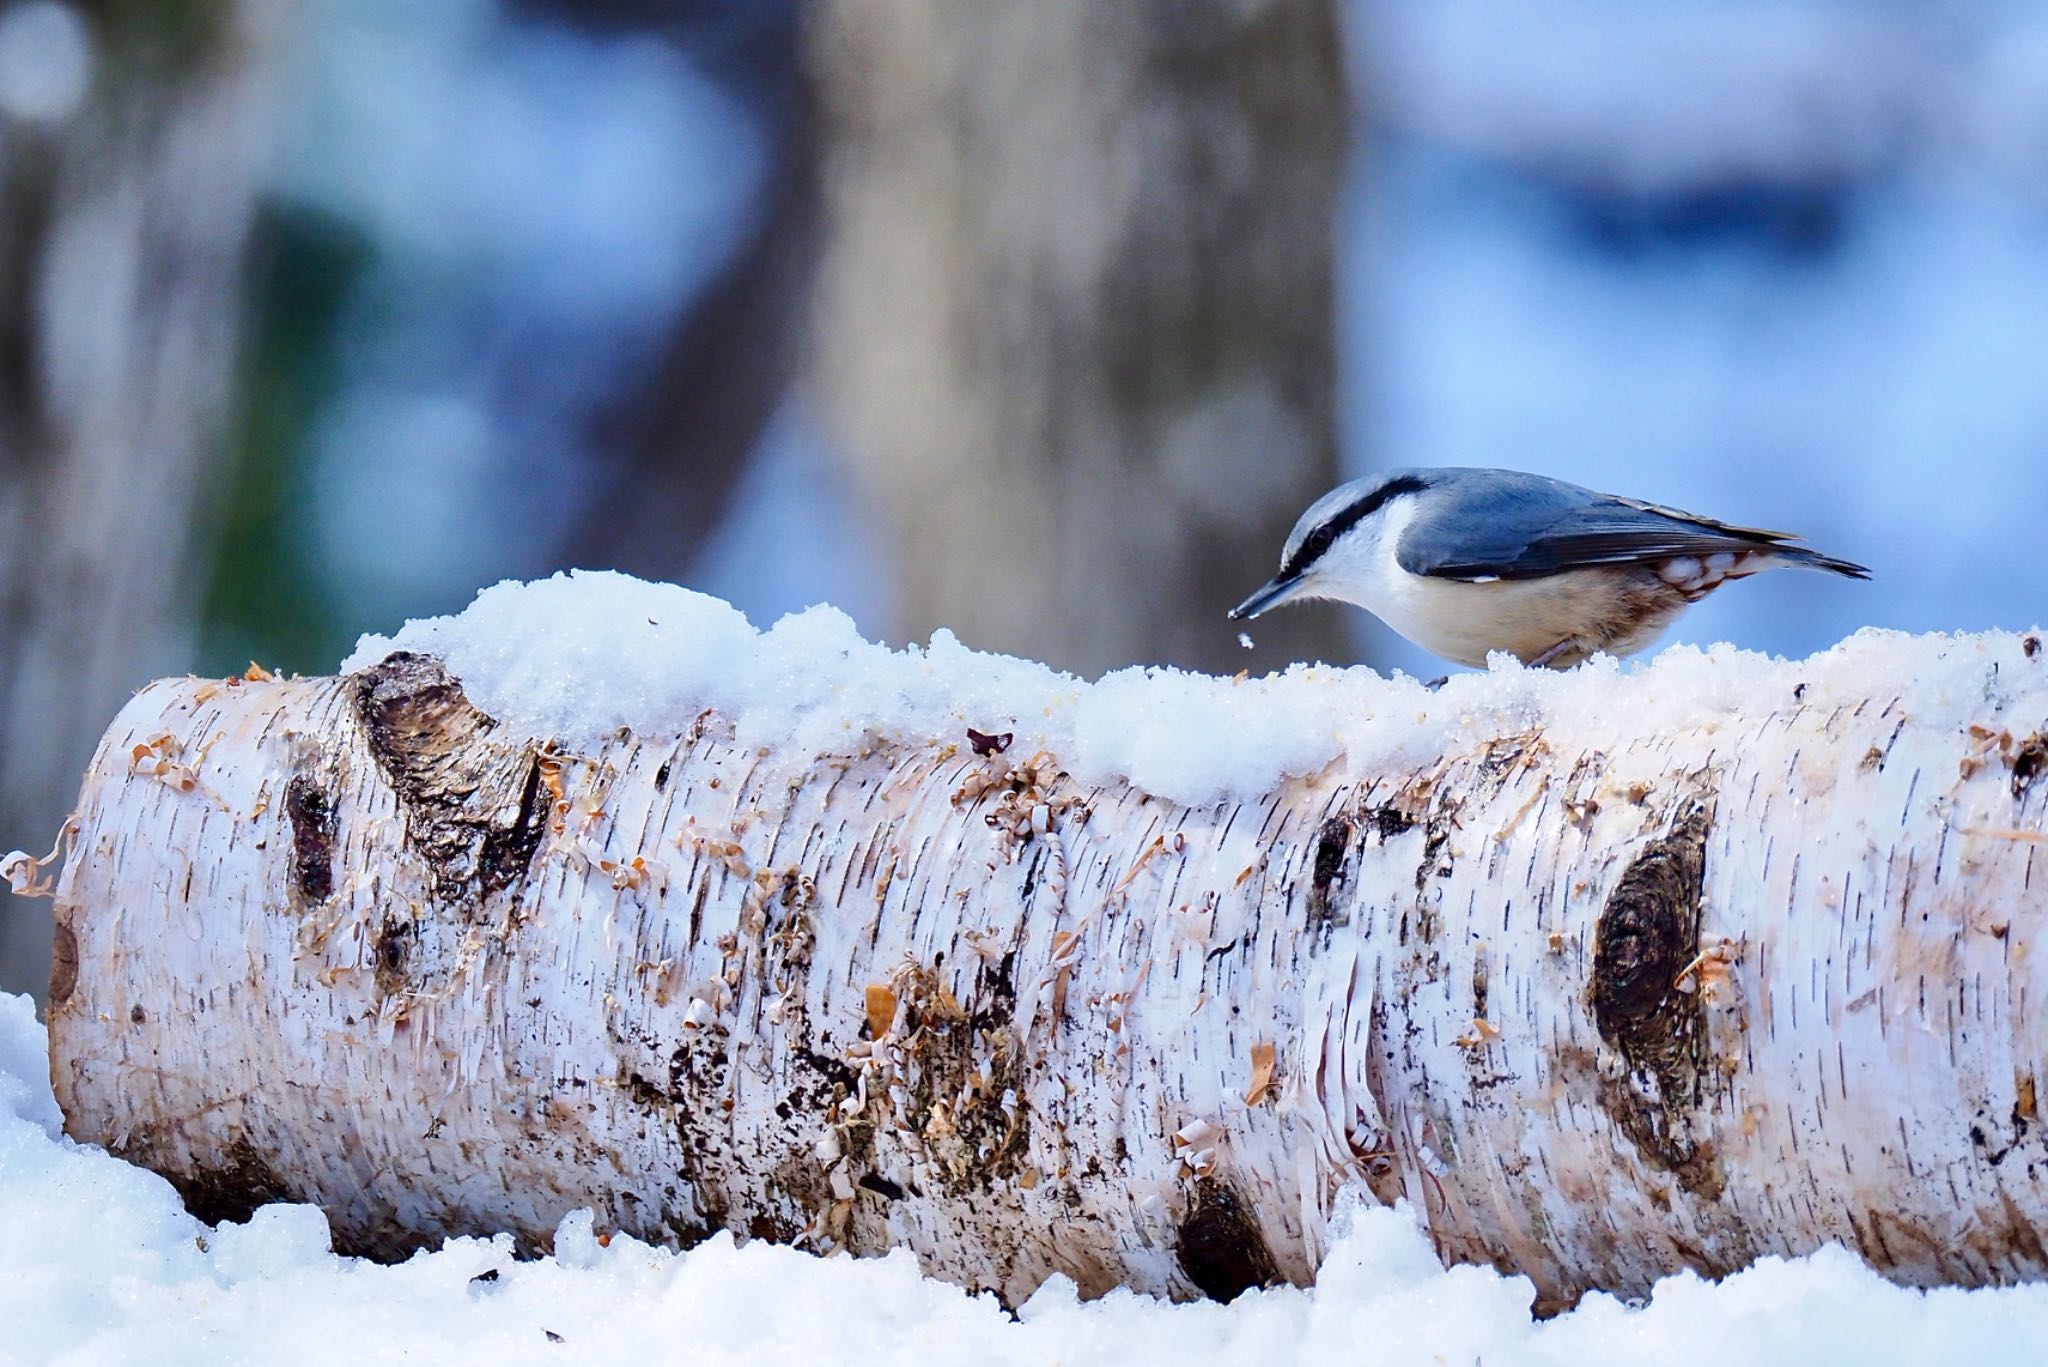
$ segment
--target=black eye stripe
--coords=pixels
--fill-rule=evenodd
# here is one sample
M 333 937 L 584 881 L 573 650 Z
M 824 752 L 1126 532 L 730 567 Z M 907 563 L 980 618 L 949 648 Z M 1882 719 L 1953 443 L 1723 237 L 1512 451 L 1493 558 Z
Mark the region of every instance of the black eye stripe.
M 1337 538 L 1396 497 L 1422 490 L 1428 485 L 1422 477 L 1408 475 L 1391 479 L 1334 515 L 1309 534 L 1282 568 L 1283 578 L 1299 575 L 1328 550 Z

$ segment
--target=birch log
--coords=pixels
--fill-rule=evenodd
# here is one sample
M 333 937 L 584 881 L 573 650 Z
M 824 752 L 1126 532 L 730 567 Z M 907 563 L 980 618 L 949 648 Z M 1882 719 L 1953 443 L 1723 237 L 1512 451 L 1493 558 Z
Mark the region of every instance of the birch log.
M 209 1219 L 282 1197 L 323 1205 L 342 1249 L 389 1257 L 452 1233 L 508 1230 L 538 1248 L 568 1211 L 593 1206 L 601 1227 L 684 1245 L 715 1230 L 863 1253 L 907 1245 L 931 1272 L 1017 1301 L 1055 1272 L 1093 1294 L 1121 1285 L 1184 1298 L 1313 1277 L 1341 1186 L 1413 1203 L 1444 1256 L 1525 1272 L 1552 1306 L 1594 1287 L 1635 1294 L 1679 1267 L 1713 1274 L 1839 1240 L 1903 1283 L 2002 1283 L 2048 1275 L 2048 1146 L 2039 1114 L 2048 960 L 2030 953 L 2048 901 L 2048 662 L 2007 637 L 1976 696 L 1930 720 L 1894 682 L 1817 703 L 1792 687 L 1686 729 L 1648 734 L 1614 715 L 1597 745 L 1505 730 L 1405 767 L 1352 758 L 1251 801 L 1184 809 L 1125 786 L 1082 787 L 1051 757 L 871 743 L 849 754 L 792 756 L 736 747 L 718 714 L 666 746 L 623 731 L 596 753 L 558 753 L 493 722 L 433 658 L 403 653 L 341 679 L 158 682 L 119 716 L 91 766 L 59 887 L 50 1020 L 54 1078 L 70 1132 L 165 1173 Z M 1901 645 L 1902 670 L 1940 650 L 1933 639 Z

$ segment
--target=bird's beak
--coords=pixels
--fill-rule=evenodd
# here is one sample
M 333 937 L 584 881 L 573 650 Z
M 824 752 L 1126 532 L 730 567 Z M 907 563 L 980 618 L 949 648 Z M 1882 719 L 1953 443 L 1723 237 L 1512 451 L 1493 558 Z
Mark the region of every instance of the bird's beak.
M 1302 589 L 1304 582 L 1303 575 L 1280 575 L 1261 587 L 1228 614 L 1229 620 L 1244 620 L 1258 617 L 1265 612 L 1294 598 Z

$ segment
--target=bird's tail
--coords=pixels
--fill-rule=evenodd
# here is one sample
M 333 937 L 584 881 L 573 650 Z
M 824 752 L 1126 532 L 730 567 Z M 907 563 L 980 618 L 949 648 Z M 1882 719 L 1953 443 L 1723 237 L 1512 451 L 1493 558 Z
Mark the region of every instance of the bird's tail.
M 1798 567 L 1831 572 L 1859 580 L 1871 579 L 1871 571 L 1863 565 L 1822 554 L 1804 546 L 1780 544 L 1771 547 L 1771 554 L 1781 562 Z

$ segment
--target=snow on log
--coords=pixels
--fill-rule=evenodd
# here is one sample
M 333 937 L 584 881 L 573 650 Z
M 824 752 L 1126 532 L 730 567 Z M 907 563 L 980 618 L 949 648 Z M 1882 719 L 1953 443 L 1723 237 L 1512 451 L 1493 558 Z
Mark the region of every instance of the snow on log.
M 470 612 L 367 645 L 341 678 L 156 683 L 115 720 L 87 777 L 61 881 L 50 1016 L 54 1079 L 70 1133 L 165 1173 L 209 1219 L 284 1197 L 325 1207 L 341 1248 L 389 1257 L 452 1233 L 507 1230 L 540 1247 L 568 1212 L 592 1206 L 601 1227 L 684 1245 L 718 1229 L 864 1254 L 907 1245 L 931 1272 L 1018 1301 L 1051 1275 L 1190 1298 L 1314 1275 L 1340 1187 L 1411 1202 L 1445 1256 L 1525 1272 L 1553 1306 L 1594 1287 L 1635 1294 L 1678 1267 L 1713 1274 L 1838 1240 L 1904 1283 L 1999 1283 L 2048 1276 L 2048 1143 L 2039 1114 L 2048 959 L 2030 952 L 2048 903 L 2048 666 L 2037 637 L 1861 635 L 1807 662 L 1677 649 L 1630 673 L 1602 661 L 1564 676 L 1505 667 L 1429 690 L 1362 671 L 1301 667 L 1259 681 L 1131 671 L 1092 685 L 951 644 L 893 654 L 820 609 L 759 633 L 694 594 L 590 576 L 488 592 Z

